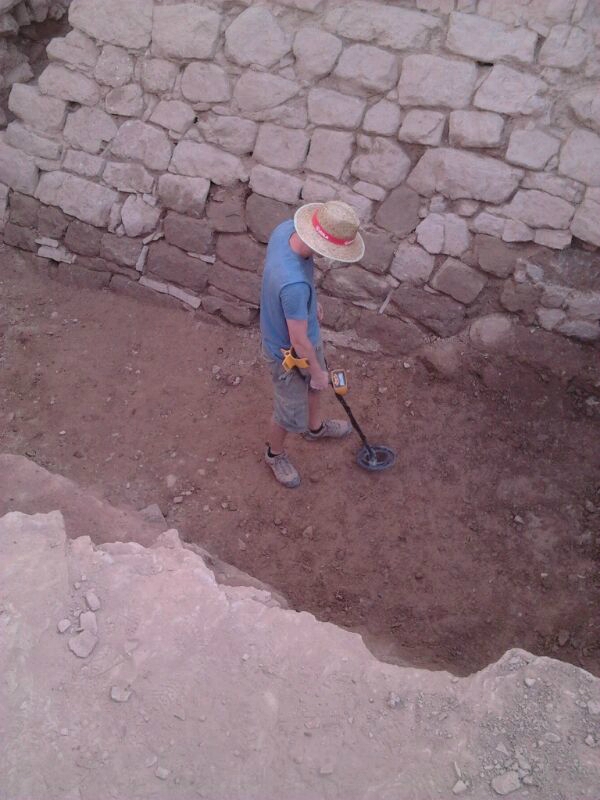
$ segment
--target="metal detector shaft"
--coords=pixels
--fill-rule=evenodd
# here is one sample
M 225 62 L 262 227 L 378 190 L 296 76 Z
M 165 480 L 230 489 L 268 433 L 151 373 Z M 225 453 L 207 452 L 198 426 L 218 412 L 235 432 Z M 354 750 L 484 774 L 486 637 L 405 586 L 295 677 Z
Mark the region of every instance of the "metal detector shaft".
M 368 450 L 370 455 L 372 455 L 373 451 L 360 427 L 344 397 L 336 393 L 335 395 L 337 399 L 343 407 L 353 427 L 358 434 L 363 444 Z

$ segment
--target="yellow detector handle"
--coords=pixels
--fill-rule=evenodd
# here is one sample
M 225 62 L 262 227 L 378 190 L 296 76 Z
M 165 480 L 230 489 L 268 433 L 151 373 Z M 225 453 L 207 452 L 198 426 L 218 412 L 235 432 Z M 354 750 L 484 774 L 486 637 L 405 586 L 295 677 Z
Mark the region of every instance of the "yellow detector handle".
M 335 393 L 342 396 L 348 393 L 348 383 L 346 377 L 345 371 L 340 369 L 336 369 L 331 371 L 331 382 Z
M 288 372 L 295 368 L 302 369 L 309 369 L 309 363 L 307 358 L 299 358 L 296 354 L 293 348 L 285 349 L 282 348 L 281 351 L 283 355 L 283 359 L 282 364 L 284 368 Z

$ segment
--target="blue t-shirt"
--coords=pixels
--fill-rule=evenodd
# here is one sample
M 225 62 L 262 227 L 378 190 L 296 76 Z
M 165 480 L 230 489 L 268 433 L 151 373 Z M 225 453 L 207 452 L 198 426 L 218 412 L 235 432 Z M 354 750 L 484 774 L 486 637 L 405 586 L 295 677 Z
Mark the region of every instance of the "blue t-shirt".
M 264 349 L 269 355 L 278 360 L 282 359 L 281 350 L 291 346 L 286 320 L 307 320 L 309 341 L 316 347 L 320 342 L 320 331 L 317 316 L 317 301 L 314 283 L 314 265 L 312 256 L 305 259 L 293 251 L 288 242 L 295 230 L 293 220 L 288 220 L 276 227 L 269 240 L 262 283 L 260 315 L 260 324 Z

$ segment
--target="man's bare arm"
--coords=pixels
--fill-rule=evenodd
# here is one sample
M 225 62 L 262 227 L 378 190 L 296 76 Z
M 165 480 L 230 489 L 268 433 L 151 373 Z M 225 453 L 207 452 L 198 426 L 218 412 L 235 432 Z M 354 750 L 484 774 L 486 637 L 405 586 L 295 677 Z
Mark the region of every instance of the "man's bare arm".
M 324 389 L 329 385 L 328 373 L 322 369 L 317 358 L 315 350 L 308 336 L 308 324 L 306 320 L 293 320 L 286 320 L 292 346 L 299 357 L 308 359 L 311 378 L 311 386 L 315 389 Z

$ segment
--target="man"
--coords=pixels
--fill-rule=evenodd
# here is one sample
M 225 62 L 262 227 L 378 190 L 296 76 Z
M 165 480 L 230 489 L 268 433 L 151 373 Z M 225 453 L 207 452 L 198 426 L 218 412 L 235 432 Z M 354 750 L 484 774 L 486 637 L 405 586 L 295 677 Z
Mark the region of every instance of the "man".
M 326 370 L 319 324 L 323 312 L 317 301 L 314 279 L 313 253 L 319 254 L 330 259 L 347 263 L 359 261 L 364 256 L 364 244 L 359 232 L 359 220 L 353 209 L 343 202 L 331 201 L 305 205 L 298 209 L 293 220 L 284 221 L 273 232 L 268 243 L 262 286 L 260 315 L 263 350 L 270 367 L 274 389 L 274 410 L 270 428 L 265 460 L 278 482 L 289 488 L 299 486 L 300 476 L 283 449 L 287 433 L 301 433 L 309 442 L 325 438 L 342 438 L 351 431 L 348 421 L 323 419 L 320 408 L 320 393 L 329 385 L 329 376 Z M 298 357 L 307 360 L 308 367 L 287 372 L 282 365 L 282 350 L 292 347 Z

